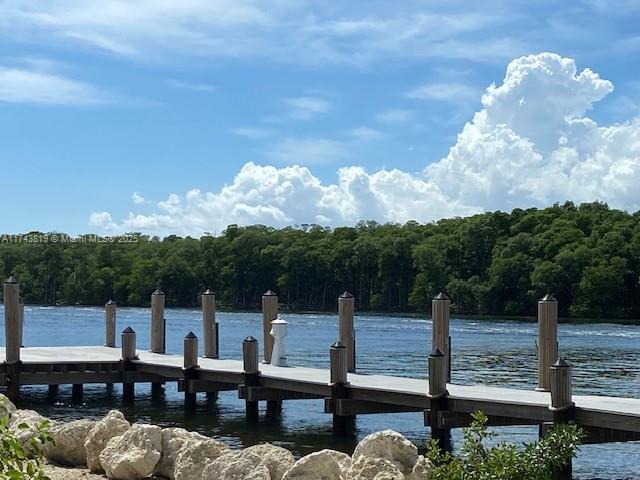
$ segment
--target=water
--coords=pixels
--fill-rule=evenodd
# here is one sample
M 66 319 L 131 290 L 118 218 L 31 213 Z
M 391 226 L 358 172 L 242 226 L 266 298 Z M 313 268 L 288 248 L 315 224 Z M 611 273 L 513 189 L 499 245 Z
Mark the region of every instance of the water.
M 71 387 L 61 387 L 56 404 L 49 404 L 44 387 L 24 387 L 23 407 L 35 409 L 52 418 L 99 418 L 112 408 L 122 409 L 130 420 L 150 422 L 164 426 L 181 426 L 220 438 L 234 446 L 247 446 L 264 440 L 279 444 L 301 455 L 323 448 L 334 448 L 350 452 L 357 441 L 369 433 L 387 428 L 398 430 L 422 447 L 429 434 L 420 413 L 411 413 L 358 416 L 354 438 L 336 439 L 331 432 L 331 416 L 323 414 L 323 401 L 315 400 L 285 402 L 281 416 L 266 419 L 263 411 L 260 424 L 248 428 L 244 416 L 244 402 L 237 400 L 237 392 L 222 392 L 218 401 L 208 404 L 203 397 L 196 416 L 185 414 L 182 395 L 178 393 L 174 383 L 166 384 L 164 399 L 152 400 L 149 387 L 145 384 L 136 386 L 136 403 L 131 407 L 122 407 L 119 385 L 108 391 L 104 385 L 86 386 L 82 405 L 71 405 Z M 452 382 L 463 384 L 479 383 L 530 389 L 537 385 L 535 343 L 538 328 L 535 323 L 507 320 L 451 319 L 451 330 L 453 350 Z M 640 325 L 593 324 L 560 324 L 559 329 L 560 353 L 574 364 L 574 393 L 595 394 L 640 397 Z M 358 371 L 419 378 L 426 378 L 426 355 L 431 336 L 431 320 L 405 317 L 357 316 L 356 320 Z M 99 345 L 104 344 L 104 312 L 102 308 L 82 307 L 27 307 L 25 311 L 24 343 L 28 346 Z M 308 314 L 286 314 L 290 329 L 287 339 L 289 363 L 328 369 L 328 348 L 335 340 L 338 329 L 336 316 Z M 579 479 L 640 479 L 640 442 L 583 446 L 574 464 L 574 476 Z M 248 335 L 262 339 L 261 315 L 257 313 L 231 313 L 217 312 L 220 325 L 220 349 L 222 358 L 241 358 L 241 341 Z M 182 354 L 182 338 L 191 330 L 201 337 L 201 311 L 193 309 L 167 309 L 167 352 Z M 118 308 L 118 332 L 129 325 L 137 332 L 138 349 L 149 349 L 149 309 Z M 507 427 L 498 429 L 499 439 L 517 442 L 532 441 L 537 438 L 537 427 Z M 453 445 L 459 444 L 460 430 L 454 430 Z M 4 343 L 4 327 L 0 326 L 0 342 Z M 4 317 L 0 306 L 0 325 Z

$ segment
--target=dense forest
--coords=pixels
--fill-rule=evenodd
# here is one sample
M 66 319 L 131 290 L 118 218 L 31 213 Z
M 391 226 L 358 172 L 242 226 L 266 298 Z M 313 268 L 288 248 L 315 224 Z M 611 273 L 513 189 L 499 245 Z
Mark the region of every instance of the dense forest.
M 561 315 L 588 317 L 640 317 L 640 211 L 633 214 L 607 208 L 602 202 L 577 205 L 568 203 L 543 209 L 515 209 L 511 213 L 493 212 L 423 224 L 409 222 L 403 225 L 362 222 L 354 227 L 327 228 L 315 225 L 278 229 L 259 225 L 246 227 L 229 226 L 221 236 L 186 237 L 169 236 L 162 238 L 133 235 L 111 242 L 97 241 L 89 235 L 72 242 L 44 240 L 35 232 L 26 237 L 0 236 L 0 271 L 5 278 L 12 274 L 21 282 L 21 292 L 28 304 L 101 304 L 112 298 L 122 305 L 148 305 L 151 292 L 159 285 L 166 293 L 168 306 L 197 306 L 199 292 L 208 287 L 215 291 L 220 305 L 236 308 L 257 308 L 263 292 L 271 288 L 279 293 L 281 303 L 292 309 L 332 311 L 336 309 L 336 298 L 344 289 L 354 293 L 359 310 L 392 311 L 424 311 L 430 308 L 430 299 L 441 290 L 448 294 L 459 313 L 506 315 L 534 315 L 536 300 L 549 291 L 558 298 Z

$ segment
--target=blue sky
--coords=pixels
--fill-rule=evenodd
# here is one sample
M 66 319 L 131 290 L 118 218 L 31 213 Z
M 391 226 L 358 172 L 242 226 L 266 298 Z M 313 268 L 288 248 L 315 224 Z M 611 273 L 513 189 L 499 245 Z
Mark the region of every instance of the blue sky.
M 0 231 L 9 232 L 36 230 L 113 233 L 135 230 L 158 234 L 220 232 L 228 223 L 262 223 L 278 226 L 303 223 L 352 224 L 361 219 L 402 222 L 414 218 L 421 221 L 494 209 L 545 205 L 569 199 L 577 201 L 603 200 L 618 208 L 638 210 L 640 202 L 634 182 L 640 169 L 638 113 L 639 109 L 640 5 L 632 1 L 487 1 L 474 10 L 462 1 L 328 2 L 234 0 L 173 2 L 154 1 L 30 2 L 8 0 L 0 3 L 0 187 L 6 200 Z M 552 178 L 522 181 L 551 171 Z M 495 83 L 495 93 L 484 91 Z

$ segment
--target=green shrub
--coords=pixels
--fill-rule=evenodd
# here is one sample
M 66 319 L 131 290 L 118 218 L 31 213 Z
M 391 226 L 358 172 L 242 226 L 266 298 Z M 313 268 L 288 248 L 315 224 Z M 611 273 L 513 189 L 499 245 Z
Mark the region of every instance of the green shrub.
M 43 447 L 46 442 L 53 442 L 48 430 L 49 424 L 47 420 L 40 423 L 35 433 L 30 439 L 28 445 L 22 445 L 15 435 L 9 428 L 9 414 L 0 419 L 0 480 L 51 480 L 44 473 Z M 29 429 L 28 425 L 23 423 L 16 427 L 21 430 Z
M 536 442 L 524 444 L 523 448 L 519 448 L 514 444 L 505 442 L 489 447 L 485 444 L 487 439 L 493 438 L 496 434 L 487 429 L 487 416 L 481 412 L 472 413 L 473 421 L 469 428 L 464 429 L 464 439 L 460 456 L 448 452 L 442 453 L 436 441 L 431 441 L 428 448 L 428 456 L 435 466 L 431 480 L 548 480 L 552 478 L 552 471 L 565 465 L 576 455 L 582 436 L 581 430 L 575 425 L 555 425 L 544 438 Z

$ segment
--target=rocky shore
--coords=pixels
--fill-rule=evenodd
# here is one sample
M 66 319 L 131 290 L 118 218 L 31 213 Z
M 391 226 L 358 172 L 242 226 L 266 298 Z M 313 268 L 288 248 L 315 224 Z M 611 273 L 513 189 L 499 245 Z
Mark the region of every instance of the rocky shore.
M 265 443 L 239 450 L 232 450 L 221 441 L 179 428 L 163 428 L 147 424 L 130 424 L 121 412 L 113 410 L 100 420 L 78 420 L 69 422 L 51 421 L 50 432 L 55 443 L 45 445 L 44 454 L 48 462 L 47 473 L 54 480 L 96 479 L 135 480 L 150 478 L 165 478 L 173 480 L 428 480 L 433 467 L 428 460 L 419 454 L 416 446 L 399 433 L 389 430 L 373 433 L 360 442 L 351 456 L 341 452 L 327 449 L 315 452 L 296 460 L 291 452 L 281 447 Z M 10 428 L 26 448 L 39 423 L 46 419 L 33 410 L 18 410 L 0 394 L 0 416 L 10 415 Z

